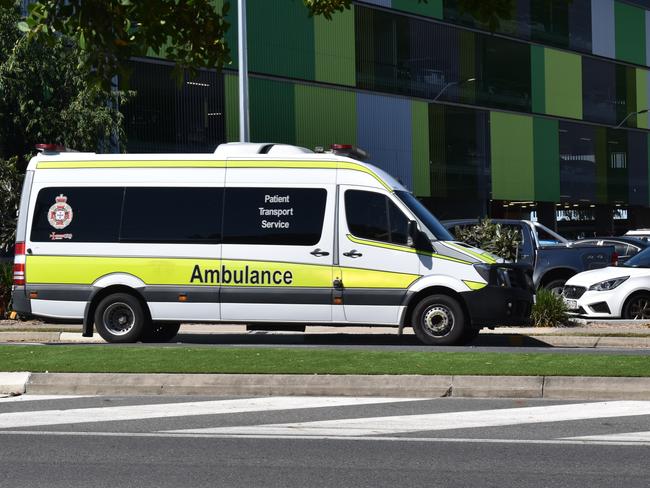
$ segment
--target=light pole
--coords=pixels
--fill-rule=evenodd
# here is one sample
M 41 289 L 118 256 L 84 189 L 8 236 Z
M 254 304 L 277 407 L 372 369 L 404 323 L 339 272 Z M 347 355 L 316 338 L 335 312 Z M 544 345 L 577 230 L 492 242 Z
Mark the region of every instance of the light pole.
M 246 0 L 238 0 L 238 43 L 239 65 L 238 69 L 239 93 L 239 116 L 240 142 L 250 142 L 249 122 L 248 78 L 247 59 Z
M 476 80 L 475 78 L 471 78 L 461 81 L 456 81 L 447 83 L 438 93 L 433 99 L 432 102 L 435 102 L 450 86 L 457 85 L 459 86 L 465 83 L 477 81 Z
M 630 112 L 615 128 L 615 129 L 619 129 L 631 116 L 638 115 L 649 112 L 649 109 L 644 109 L 634 112 Z

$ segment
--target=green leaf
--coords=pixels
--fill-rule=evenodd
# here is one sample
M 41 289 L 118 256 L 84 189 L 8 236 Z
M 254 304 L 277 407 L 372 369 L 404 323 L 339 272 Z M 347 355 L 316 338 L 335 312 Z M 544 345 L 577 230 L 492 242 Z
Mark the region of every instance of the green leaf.
M 82 30 L 78 38 L 78 42 L 79 46 L 82 50 L 85 50 L 86 48 L 86 42 L 85 38 L 84 33 Z
M 30 28 L 26 21 L 20 21 L 22 22 L 18 22 L 17 26 L 20 31 L 25 32 L 29 32 L 30 30 Z

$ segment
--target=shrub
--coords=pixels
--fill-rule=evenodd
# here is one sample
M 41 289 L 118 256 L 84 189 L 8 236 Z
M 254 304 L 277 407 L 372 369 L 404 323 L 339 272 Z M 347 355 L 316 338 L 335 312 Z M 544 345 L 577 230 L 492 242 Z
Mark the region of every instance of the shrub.
M 551 291 L 543 288 L 539 288 L 536 293 L 536 302 L 533 306 L 531 316 L 534 327 L 556 327 L 569 326 L 573 325 L 562 297 L 557 295 Z
M 483 219 L 478 224 L 465 227 L 455 226 L 454 233 L 456 239 L 511 261 L 516 261 L 518 252 L 519 246 L 522 241 L 520 231 L 513 227 L 503 226 L 497 223 L 493 223 L 490 219 Z
M 5 318 L 10 309 L 13 278 L 13 267 L 11 263 L 4 263 L 0 262 L 0 319 Z

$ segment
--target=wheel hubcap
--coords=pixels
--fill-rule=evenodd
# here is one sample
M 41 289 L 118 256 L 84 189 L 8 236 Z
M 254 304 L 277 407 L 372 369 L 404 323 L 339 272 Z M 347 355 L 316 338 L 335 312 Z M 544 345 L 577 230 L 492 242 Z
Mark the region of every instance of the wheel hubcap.
M 438 305 L 429 308 L 424 315 L 423 320 L 424 330 L 430 335 L 438 337 L 446 335 L 451 331 L 454 323 L 454 316 L 450 309 L 444 306 Z
M 121 302 L 111 304 L 107 307 L 102 316 L 104 326 L 111 334 L 118 335 L 125 335 L 132 329 L 135 323 L 135 314 L 132 308 L 128 304 Z
M 648 298 L 636 298 L 630 305 L 630 312 L 631 318 L 636 319 L 650 319 L 650 304 Z

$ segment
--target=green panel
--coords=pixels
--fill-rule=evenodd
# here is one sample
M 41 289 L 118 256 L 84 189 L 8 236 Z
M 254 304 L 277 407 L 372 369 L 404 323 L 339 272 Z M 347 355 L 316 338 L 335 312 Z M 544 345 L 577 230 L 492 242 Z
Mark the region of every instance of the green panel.
M 431 195 L 430 181 L 429 152 L 429 133 L 428 104 L 424 102 L 411 101 L 412 121 L 412 151 L 413 165 L 412 169 L 413 181 L 413 191 L 416 196 L 427 197 Z
M 645 65 L 646 58 L 645 47 L 645 10 L 616 0 L 615 5 L 615 24 L 616 58 L 641 65 Z
M 315 78 L 317 81 L 352 86 L 356 86 L 355 41 L 355 25 L 354 8 L 335 14 L 330 21 L 321 16 L 314 17 Z
M 226 138 L 228 142 L 234 142 L 239 141 L 239 124 L 238 105 L 239 101 L 238 90 L 238 77 L 234 75 L 225 73 L 224 77 L 225 85 L 225 106 L 226 128 Z
M 309 80 L 314 80 L 315 69 L 314 52 L 314 21 L 302 1 L 290 1 L 248 0 L 247 4 L 248 26 L 248 54 L 249 70 L 255 72 Z
M 532 111 L 536 113 L 546 113 L 545 90 L 545 62 L 544 47 L 536 45 L 531 45 L 531 68 L 532 102 Z
M 649 109 L 648 90 L 648 80 L 649 72 L 642 69 L 636 69 L 636 109 L 637 111 Z M 637 127 L 646 129 L 650 128 L 649 124 L 648 113 L 644 113 L 642 114 L 637 114 Z
M 560 116 L 582 119 L 583 112 L 582 107 L 582 58 L 578 55 L 546 48 L 544 53 L 545 63 L 545 113 Z
M 294 96 L 294 87 L 292 83 L 256 78 L 251 78 L 249 91 L 250 103 L 250 125 L 251 141 L 260 142 L 273 142 L 291 144 L 295 144 L 295 119 Z
M 304 85 L 295 85 L 295 108 L 296 144 L 312 149 L 317 146 L 329 147 L 332 143 L 351 144 L 356 144 L 357 136 L 356 97 L 354 92 L 343 90 L 336 90 Z
M 558 202 L 560 199 L 560 176 L 559 153 L 559 140 L 558 121 L 554 119 L 538 118 L 534 118 L 533 123 L 534 145 L 534 169 L 535 201 Z
M 443 18 L 443 0 L 427 0 L 427 2 L 415 0 L 392 0 L 392 8 L 420 15 L 441 19 Z
M 533 117 L 497 112 L 491 112 L 490 117 L 492 193 L 492 198 L 502 200 L 534 200 L 535 193 L 534 174 Z

